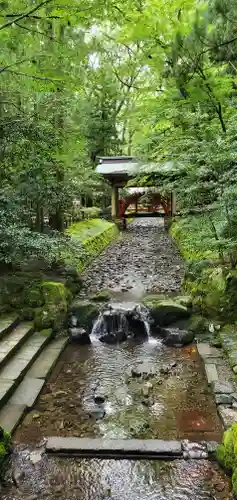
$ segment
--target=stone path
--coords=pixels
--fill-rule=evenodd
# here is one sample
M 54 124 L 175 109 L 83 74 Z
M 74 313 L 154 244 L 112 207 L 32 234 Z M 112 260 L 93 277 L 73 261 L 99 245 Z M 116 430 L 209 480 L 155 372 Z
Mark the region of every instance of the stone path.
M 19 319 L 15 316 L 10 315 L 2 318 L 0 321 L 0 424 L 6 431 L 13 432 L 28 409 L 32 408 L 43 387 L 44 383 L 55 364 L 60 354 L 67 343 L 67 338 L 65 337 L 52 341 L 51 337 L 46 337 L 34 331 L 32 322 L 27 322 L 19 323 Z
M 237 382 L 235 377 L 229 366 L 222 349 L 217 349 L 208 343 L 198 343 L 197 345 L 198 351 L 204 363 L 208 383 L 211 387 L 214 395 L 217 407 L 218 413 L 222 421 L 224 428 L 229 428 L 232 424 L 237 422 Z
M 122 292 L 126 297 L 126 293 L 136 296 L 143 295 L 147 292 L 162 293 L 170 293 L 179 291 L 184 273 L 184 265 L 178 251 L 172 242 L 163 225 L 163 221 L 155 219 L 136 219 L 128 228 L 115 243 L 106 248 L 100 257 L 91 264 L 89 269 L 85 271 L 83 275 L 86 291 L 96 292 L 104 289 L 108 289 L 115 292 Z

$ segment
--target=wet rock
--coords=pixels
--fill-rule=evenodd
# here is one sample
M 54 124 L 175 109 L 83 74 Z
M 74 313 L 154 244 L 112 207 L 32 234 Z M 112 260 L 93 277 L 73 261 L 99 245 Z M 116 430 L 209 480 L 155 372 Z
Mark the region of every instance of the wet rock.
M 216 381 L 217 382 L 213 382 L 212 387 L 214 393 L 217 394 L 230 394 L 234 393 L 234 388 L 232 384 L 228 382 L 221 383 Z
M 97 388 L 96 389 L 94 395 L 94 402 L 97 404 L 103 404 L 105 401 L 107 396 L 106 393 L 105 389 L 101 387 Z
M 114 345 L 118 343 L 121 343 L 127 340 L 127 338 L 125 332 L 124 332 L 120 331 L 122 332 L 117 332 L 116 335 L 110 333 L 100 336 L 99 340 L 103 343 L 108 343 L 106 344 Z
M 232 397 L 230 394 L 216 394 L 215 396 L 215 400 L 217 405 L 231 405 L 232 403 L 233 398 Z
M 195 334 L 191 331 L 186 330 L 182 330 L 178 328 L 170 328 L 172 329 L 163 330 L 162 335 L 164 344 L 168 345 L 166 346 L 171 346 L 178 347 L 187 345 L 193 342 Z
M 18 467 L 14 467 L 12 471 L 12 480 L 16 487 L 19 488 L 21 483 L 23 480 L 25 476 L 25 472 L 21 469 Z
M 72 315 L 70 318 L 69 322 L 69 326 L 73 328 L 75 328 L 77 325 L 77 317 Z
M 194 443 L 187 440 L 183 440 L 182 443 L 183 455 L 184 459 L 207 459 L 208 457 L 208 452 L 206 442 L 205 444 L 199 443 Z
M 156 326 L 167 326 L 180 320 L 186 318 L 190 317 L 190 311 L 189 306 L 185 305 L 179 301 L 178 297 L 174 299 L 166 298 L 167 297 L 161 298 L 158 294 L 158 296 L 152 295 L 154 296 L 147 296 L 143 301 L 144 305 L 150 310 L 151 315 L 155 322 Z
M 69 330 L 69 334 L 70 342 L 76 344 L 83 345 L 87 345 L 91 343 L 90 337 L 88 331 L 87 331 L 83 328 L 70 328 Z
M 144 397 L 149 397 L 150 394 L 153 388 L 153 385 L 149 382 L 147 382 L 143 385 L 142 389 L 142 393 Z
M 102 420 L 104 417 L 106 413 L 104 408 L 100 406 L 92 406 L 90 407 L 92 408 L 88 409 L 88 413 L 90 417 L 96 420 Z
M 145 380 L 146 380 L 155 376 L 157 373 L 154 368 L 154 367 L 150 365 L 147 363 L 142 363 L 138 365 L 131 368 L 130 376 L 134 377 L 132 378 L 137 378 L 141 377 Z

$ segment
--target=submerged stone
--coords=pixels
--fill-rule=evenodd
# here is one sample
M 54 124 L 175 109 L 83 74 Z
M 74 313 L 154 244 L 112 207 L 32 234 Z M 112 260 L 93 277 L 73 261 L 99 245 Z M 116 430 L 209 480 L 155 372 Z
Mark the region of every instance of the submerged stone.
M 91 343 L 89 334 L 88 333 L 85 328 L 78 328 L 74 327 L 76 328 L 70 328 L 69 330 L 69 334 L 70 342 L 73 343 L 82 345 L 86 345 Z

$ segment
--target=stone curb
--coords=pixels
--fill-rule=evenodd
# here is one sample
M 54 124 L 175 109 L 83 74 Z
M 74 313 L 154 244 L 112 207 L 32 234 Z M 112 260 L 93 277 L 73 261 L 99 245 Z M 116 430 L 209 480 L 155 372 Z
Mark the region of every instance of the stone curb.
M 217 407 L 217 411 L 223 425 L 224 429 L 227 429 L 237 422 L 237 392 L 235 392 L 235 388 L 232 382 L 219 380 L 217 369 L 218 362 L 224 359 L 221 350 L 211 347 L 209 343 L 197 343 L 197 350 L 204 364 L 208 384 L 211 388 Z
M 50 454 L 59 455 L 76 456 L 86 458 L 100 458 L 117 459 L 125 458 L 136 459 L 141 458 L 162 460 L 187 459 L 212 459 L 215 455 L 217 443 L 210 443 L 206 442 L 198 443 L 192 443 L 186 440 L 182 441 L 149 440 L 130 439 L 126 440 L 114 439 L 87 438 L 61 437 L 51 437 L 47 439 L 46 448 L 46 452 Z

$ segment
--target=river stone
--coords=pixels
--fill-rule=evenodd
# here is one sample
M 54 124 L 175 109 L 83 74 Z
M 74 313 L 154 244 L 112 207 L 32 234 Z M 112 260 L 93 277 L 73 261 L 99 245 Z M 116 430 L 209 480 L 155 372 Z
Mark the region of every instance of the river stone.
M 212 386 L 214 394 L 225 394 L 225 395 L 234 393 L 234 388 L 232 384 L 228 382 L 221 383 L 216 381 L 217 382 L 213 382 Z
M 169 346 L 174 346 L 181 347 L 188 344 L 192 343 L 194 339 L 194 333 L 190 331 L 186 330 L 182 330 L 177 328 L 170 328 L 172 329 L 163 330 L 162 334 L 164 343 Z
M 229 428 L 230 427 L 237 422 L 237 410 L 221 405 L 218 407 L 218 411 L 223 423 L 225 429 Z
M 90 405 L 92 406 L 88 409 L 88 413 L 90 417 L 96 420 L 102 420 L 104 417 L 106 413 L 104 408 L 98 405 Z
M 83 328 L 70 328 L 69 330 L 69 334 L 70 342 L 73 343 L 83 345 L 87 345 L 91 343 L 91 341 L 88 332 Z
M 160 298 L 159 294 L 157 296 L 153 295 L 154 296 L 148 296 L 143 300 L 143 304 L 148 308 L 156 326 L 167 326 L 172 324 L 182 319 L 190 317 L 190 308 L 186 305 L 181 304 L 178 297 L 174 299 L 169 298 Z

